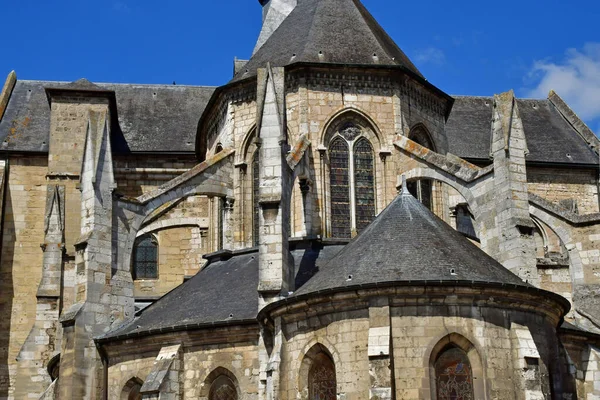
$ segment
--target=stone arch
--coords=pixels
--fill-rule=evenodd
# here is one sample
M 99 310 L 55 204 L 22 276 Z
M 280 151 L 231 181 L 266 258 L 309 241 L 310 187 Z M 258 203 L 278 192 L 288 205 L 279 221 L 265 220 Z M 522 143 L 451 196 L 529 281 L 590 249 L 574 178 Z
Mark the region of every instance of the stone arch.
M 356 107 L 351 106 L 347 106 L 334 113 L 327 121 L 321 133 L 320 140 L 320 145 L 327 147 L 333 136 L 339 127 L 346 122 L 353 122 L 368 130 L 363 133 L 372 143 L 377 150 L 384 146 L 386 142 L 377 124 L 367 113 Z
M 235 152 L 230 149 L 225 149 L 220 153 L 208 159 L 180 176 L 151 192 L 132 200 L 121 201 L 115 209 L 117 222 L 118 240 L 114 243 L 113 248 L 117 255 L 113 268 L 123 271 L 131 271 L 131 258 L 134 241 L 146 218 L 163 205 L 169 202 L 180 200 L 192 196 L 212 196 L 222 198 L 233 198 L 233 165 L 231 158 Z M 123 248 L 119 245 L 124 242 Z
M 120 395 L 119 400 L 138 400 L 142 398 L 140 392 L 143 385 L 143 381 L 137 377 L 132 377 L 124 385 Z
M 179 218 L 156 221 L 147 225 L 143 228 L 138 231 L 136 237 L 138 237 L 146 233 L 151 233 L 162 230 L 176 228 L 184 227 L 188 227 L 207 228 L 208 224 L 203 223 L 205 219 L 201 218 L 185 217 L 187 218 Z
M 236 390 L 238 399 L 242 399 L 239 383 L 235 375 L 228 369 L 224 367 L 219 366 L 210 372 L 202 383 L 200 393 L 199 400 L 209 400 L 211 389 L 211 387 L 219 378 L 224 377 L 230 380 Z
M 429 381 L 431 393 L 431 398 L 436 398 L 437 396 L 435 363 L 440 355 L 448 349 L 454 347 L 462 350 L 465 354 L 470 364 L 472 373 L 473 383 L 472 381 L 474 399 L 487 399 L 486 392 L 485 372 L 483 367 L 484 363 L 481 357 L 483 353 L 480 351 L 481 347 L 473 343 L 477 343 L 469 339 L 463 334 L 453 331 L 439 338 L 434 339 L 427 348 L 426 355 L 424 363 L 426 374 L 425 378 Z
M 427 148 L 432 151 L 437 152 L 437 147 L 429 130 L 424 123 L 419 122 L 414 125 L 409 131 L 408 138 L 412 140 L 422 146 Z
M 244 137 L 241 142 L 240 146 L 237 152 L 238 156 L 235 164 L 245 163 L 249 166 L 252 161 L 254 154 L 255 149 L 256 151 L 256 146 L 254 142 L 257 137 L 257 133 L 256 124 L 253 124 L 251 128 L 247 131 Z
M 473 215 L 476 221 L 479 221 L 481 216 L 481 211 L 478 202 L 471 189 L 465 185 L 461 184 L 457 178 L 444 172 L 429 168 L 418 167 L 404 173 L 402 174 L 406 176 L 407 181 L 423 179 L 430 179 L 439 181 L 448 185 L 458 191 L 468 203 L 469 208 Z M 402 175 L 397 176 L 399 187 L 402 180 Z
M 308 344 L 313 343 L 307 350 L 303 352 L 303 356 L 298 373 L 298 379 L 297 386 L 301 399 L 309 399 L 310 376 L 311 370 L 314 365 L 322 360 L 326 361 L 329 360 L 333 367 L 336 383 L 336 392 L 339 392 L 339 372 L 340 368 L 339 357 L 333 357 L 337 352 L 331 352 L 329 348 L 320 342 L 315 340 Z
M 546 211 L 530 204 L 529 210 L 531 215 L 541 221 L 553 232 L 557 235 L 567 249 L 569 260 L 571 278 L 574 285 L 584 283 L 584 267 L 578 250 L 571 236 L 569 227 L 559 219 Z

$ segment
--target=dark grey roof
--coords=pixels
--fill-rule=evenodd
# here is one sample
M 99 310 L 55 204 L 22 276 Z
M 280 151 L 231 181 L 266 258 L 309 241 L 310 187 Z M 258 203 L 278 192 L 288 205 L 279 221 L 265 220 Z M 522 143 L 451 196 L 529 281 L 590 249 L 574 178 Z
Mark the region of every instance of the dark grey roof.
M 255 75 L 258 68 L 265 67 L 268 61 L 274 66 L 284 66 L 300 62 L 369 65 L 385 65 L 402 66 L 422 77 L 420 72 L 365 8 L 359 0 L 299 0 L 297 6 L 253 56 L 240 73 L 235 76 L 234 81 Z
M 351 242 L 318 273 L 296 292 L 294 296 L 326 290 L 380 283 L 395 283 L 423 281 L 440 282 L 469 282 L 513 285 L 530 288 L 531 286 L 509 271 L 436 216 L 411 195 L 406 193 L 397 197 L 357 238 Z M 453 268 L 455 274 L 450 273 Z
M 258 252 L 254 250 L 235 254 L 230 259 L 210 261 L 208 265 L 192 278 L 172 291 L 150 306 L 142 310 L 132 322 L 108 333 L 102 339 L 154 332 L 161 330 L 217 323 L 230 323 L 238 321 L 246 321 L 255 319 L 258 311 Z
M 114 91 L 117 103 L 118 125 L 113 135 L 114 151 L 121 152 L 194 152 L 195 138 L 199 119 L 214 90 L 212 87 L 179 86 L 173 85 L 98 84 L 82 80 L 72 83 L 45 81 L 28 81 L 22 80 L 17 82 L 11 96 L 4 116 L 0 122 L 0 148 L 12 151 L 39 152 L 48 152 L 50 125 L 50 105 L 44 88 L 80 90 L 101 90 Z
M 455 97 L 455 101 L 446 124 L 446 132 L 449 148 L 449 152 L 460 157 L 467 158 L 486 159 L 490 159 L 491 130 L 493 99 L 489 97 Z
M 560 114 L 549 100 L 529 100 L 519 99 L 517 102 L 524 127 L 529 153 L 526 159 L 531 162 L 581 164 L 598 165 L 598 158 L 590 147 Z M 493 97 L 467 97 L 456 97 L 452 111 L 446 125 L 446 130 L 449 146 L 449 152 L 461 157 L 471 159 L 490 159 L 491 129 L 493 102 Z

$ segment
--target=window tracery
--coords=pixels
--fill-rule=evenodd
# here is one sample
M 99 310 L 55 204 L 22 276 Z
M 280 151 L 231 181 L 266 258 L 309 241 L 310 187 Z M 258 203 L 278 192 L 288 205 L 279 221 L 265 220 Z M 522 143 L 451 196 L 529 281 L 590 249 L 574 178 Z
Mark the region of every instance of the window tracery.
M 234 384 L 230 378 L 224 375 L 222 375 L 215 379 L 211 386 L 209 396 L 209 400 L 237 400 L 238 398 L 237 390 Z
M 330 358 L 326 354 L 322 353 L 316 356 L 309 371 L 309 400 L 337 400 L 337 385 L 335 373 L 335 366 Z
M 471 365 L 466 354 L 461 348 L 451 346 L 440 354 L 435 363 L 435 373 L 437 397 L 438 400 L 474 400 L 473 389 L 473 379 Z
M 335 238 L 350 238 L 354 232 L 359 232 L 367 226 L 375 217 L 375 187 L 374 183 L 375 169 L 373 147 L 367 138 L 363 136 L 360 128 L 352 123 L 347 123 L 340 128 L 329 144 L 331 211 L 331 236 Z
M 158 278 L 158 243 L 152 234 L 146 234 L 139 237 L 134 244 L 133 257 L 133 271 L 134 279 L 154 279 Z

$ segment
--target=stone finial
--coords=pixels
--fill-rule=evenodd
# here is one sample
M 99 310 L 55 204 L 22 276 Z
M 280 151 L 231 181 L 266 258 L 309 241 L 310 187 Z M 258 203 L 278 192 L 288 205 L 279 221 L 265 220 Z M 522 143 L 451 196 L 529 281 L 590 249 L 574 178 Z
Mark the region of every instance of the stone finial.
M 406 196 L 406 195 L 410 196 L 411 195 L 408 189 L 406 175 L 402 175 L 402 190 L 401 195 Z

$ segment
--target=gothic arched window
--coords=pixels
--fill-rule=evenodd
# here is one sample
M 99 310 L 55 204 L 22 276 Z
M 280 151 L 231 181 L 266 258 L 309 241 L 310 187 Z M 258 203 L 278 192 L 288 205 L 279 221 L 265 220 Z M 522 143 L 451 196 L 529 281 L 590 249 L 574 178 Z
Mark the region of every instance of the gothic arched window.
M 435 373 L 437 400 L 474 400 L 472 368 L 466 353 L 460 348 L 454 346 L 450 346 L 440 353 L 436 360 L 434 365 Z
M 260 212 L 259 195 L 260 173 L 260 149 L 257 149 L 254 154 L 252 165 L 252 185 L 253 207 L 253 245 L 256 246 L 259 244 L 259 224 Z
M 433 181 L 427 179 L 423 179 L 418 181 L 408 182 L 408 188 L 409 192 L 430 210 L 432 209 L 433 198 Z M 426 128 L 422 125 L 418 125 L 412 129 L 409 135 L 409 139 L 428 149 L 435 151 L 434 144 Z
M 143 383 L 139 378 L 133 378 L 128 381 L 123 389 L 119 398 L 121 400 L 141 400 L 142 396 L 140 392 L 142 387 Z
M 337 388 L 335 366 L 332 360 L 325 353 L 319 353 L 314 359 L 309 371 L 308 382 L 309 396 L 309 400 L 337 400 Z
M 228 377 L 224 375 L 221 375 L 215 379 L 211 385 L 208 400 L 238 400 L 238 395 L 237 390 L 232 380 Z
M 158 278 L 158 243 L 152 234 L 145 234 L 136 239 L 133 250 L 133 279 L 154 279 Z
M 350 123 L 343 126 L 341 130 L 334 136 L 329 145 L 331 209 L 331 236 L 335 238 L 350 238 L 354 232 L 359 232 L 367 226 L 375 217 L 374 154 L 372 144 L 361 133 L 361 129 Z

